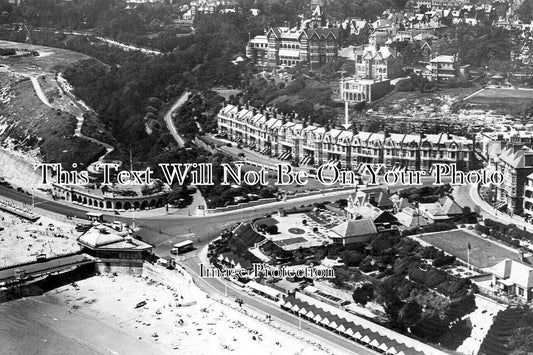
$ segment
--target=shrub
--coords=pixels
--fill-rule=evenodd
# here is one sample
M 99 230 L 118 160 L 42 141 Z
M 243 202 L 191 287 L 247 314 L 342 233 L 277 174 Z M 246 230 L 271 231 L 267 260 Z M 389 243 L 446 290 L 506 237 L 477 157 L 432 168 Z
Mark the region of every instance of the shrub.
M 440 254 L 433 262 L 432 265 L 435 267 L 441 267 L 445 265 L 452 265 L 455 261 L 456 260 L 455 256 L 449 255 L 445 255 L 443 252 L 441 256 Z
M 374 289 L 372 285 L 367 283 L 365 283 L 360 287 L 354 290 L 352 297 L 355 302 L 360 304 L 364 306 L 365 304 L 373 299 L 374 295 Z
M 358 266 L 363 261 L 364 257 L 363 255 L 356 251 L 352 250 L 344 250 L 346 251 L 341 252 L 340 256 L 343 262 L 348 266 Z
M 278 232 L 278 227 L 275 225 L 270 225 L 266 227 L 265 230 L 268 234 L 277 234 Z
M 440 270 L 436 269 L 431 269 L 433 270 L 428 271 L 425 279 L 425 285 L 430 288 L 436 287 L 437 286 L 442 283 L 446 280 L 446 273 Z

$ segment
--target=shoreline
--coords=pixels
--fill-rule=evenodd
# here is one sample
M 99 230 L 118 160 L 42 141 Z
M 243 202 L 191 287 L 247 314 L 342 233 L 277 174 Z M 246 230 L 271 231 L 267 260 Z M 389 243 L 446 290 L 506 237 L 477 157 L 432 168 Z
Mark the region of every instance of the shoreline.
M 7 319 L 14 318 L 16 325 L 8 329 L 0 329 L 0 336 L 7 341 L 6 348 L 15 354 L 31 353 L 38 349 L 44 354 L 65 353 L 65 349 L 81 349 L 75 353 L 86 354 L 179 354 L 185 353 L 206 354 L 221 353 L 246 354 L 255 349 L 262 354 L 274 354 L 278 353 L 310 355 L 332 354 L 303 340 L 290 336 L 262 321 L 253 318 L 208 296 L 187 280 L 187 275 L 176 272 L 175 277 L 179 284 L 179 292 L 167 286 L 141 277 L 121 274 L 117 276 L 103 275 L 93 277 L 51 290 L 43 295 L 21 299 L 0 304 L 0 315 Z M 24 340 L 16 336 L 20 330 L 28 328 Z M 140 301 L 147 302 L 139 307 Z

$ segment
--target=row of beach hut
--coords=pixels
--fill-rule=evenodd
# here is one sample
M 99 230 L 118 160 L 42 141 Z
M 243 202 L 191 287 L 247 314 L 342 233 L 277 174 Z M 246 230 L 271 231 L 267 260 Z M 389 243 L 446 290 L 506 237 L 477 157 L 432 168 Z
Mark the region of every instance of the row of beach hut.
M 396 340 L 365 327 L 354 320 L 332 312 L 320 307 L 315 302 L 307 302 L 292 295 L 284 298 L 281 302 L 281 308 L 294 314 L 296 314 L 305 319 L 353 340 L 380 353 L 390 355 L 433 355 L 433 353 L 427 353 L 416 349 Z

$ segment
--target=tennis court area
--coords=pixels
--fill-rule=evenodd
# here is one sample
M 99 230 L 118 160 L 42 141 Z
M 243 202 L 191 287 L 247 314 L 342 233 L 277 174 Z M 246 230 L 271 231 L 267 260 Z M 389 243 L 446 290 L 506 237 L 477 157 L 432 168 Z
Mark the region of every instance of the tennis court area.
M 417 236 L 421 240 L 438 248 L 466 262 L 468 258 L 468 244 L 470 244 L 470 264 L 476 268 L 483 268 L 492 266 L 505 259 L 513 259 L 517 260 L 521 257 L 518 253 L 497 244 L 487 239 L 481 237 L 473 233 L 463 230 L 451 230 L 449 231 L 441 232 Z

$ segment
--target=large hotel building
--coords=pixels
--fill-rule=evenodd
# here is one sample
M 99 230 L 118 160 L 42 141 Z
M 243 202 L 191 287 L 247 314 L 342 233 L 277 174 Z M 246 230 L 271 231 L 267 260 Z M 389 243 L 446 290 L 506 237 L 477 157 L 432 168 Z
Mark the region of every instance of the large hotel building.
M 301 166 L 313 167 L 326 163 L 337 163 L 341 168 L 354 169 L 361 163 L 384 164 L 387 168 L 404 167 L 413 170 L 429 170 L 434 163 L 456 164 L 459 170 L 468 170 L 473 153 L 473 141 L 464 137 L 444 133 L 438 134 L 401 134 L 381 132 L 377 133 L 363 132 L 319 126 L 296 120 L 295 115 L 284 116 L 271 109 L 256 109 L 247 105 L 237 106 L 226 104 L 217 115 L 219 134 L 223 136 L 268 156 L 297 163 Z

